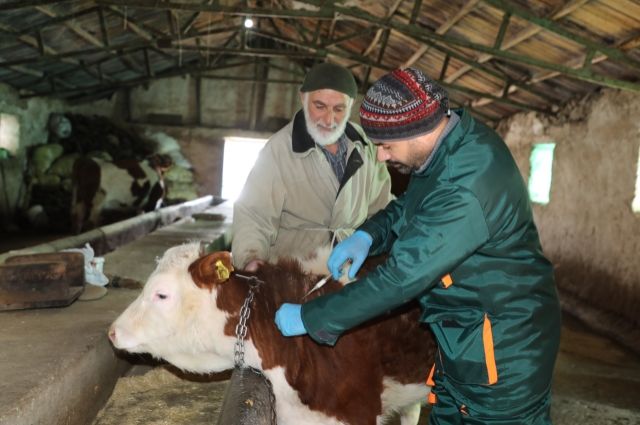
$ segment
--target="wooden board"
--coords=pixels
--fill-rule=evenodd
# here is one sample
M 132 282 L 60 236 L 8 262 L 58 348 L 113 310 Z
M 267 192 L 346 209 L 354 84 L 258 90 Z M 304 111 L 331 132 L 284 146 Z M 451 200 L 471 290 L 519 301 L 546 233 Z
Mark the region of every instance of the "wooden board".
M 0 310 L 11 310 L 31 308 L 56 307 L 70 305 L 82 292 L 84 288 L 84 259 L 81 253 L 51 253 L 49 254 L 39 254 L 11 257 L 0 267 Z
M 52 253 L 43 253 L 23 255 L 18 255 L 7 258 L 4 263 L 5 265 L 16 264 L 30 264 L 48 262 L 61 262 L 65 263 L 66 271 L 65 278 L 70 286 L 84 286 L 85 282 L 84 255 L 79 252 L 54 252 Z

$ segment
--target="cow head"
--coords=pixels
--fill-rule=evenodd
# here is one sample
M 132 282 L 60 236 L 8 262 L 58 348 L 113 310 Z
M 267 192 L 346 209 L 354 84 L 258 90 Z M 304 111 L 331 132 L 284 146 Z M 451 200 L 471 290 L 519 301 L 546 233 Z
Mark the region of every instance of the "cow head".
M 109 337 L 115 347 L 133 353 L 149 353 L 156 357 L 165 359 L 181 369 L 201 373 L 224 370 L 233 366 L 233 346 L 236 338 L 224 335 L 224 325 L 226 321 L 226 314 L 216 307 L 216 287 L 226 281 L 232 269 L 230 253 L 216 253 L 200 258 L 199 244 L 193 243 L 170 248 L 163 256 L 138 297 L 116 320 L 109 329 Z
M 173 165 L 173 160 L 170 155 L 162 154 L 153 154 L 147 158 L 148 163 L 150 167 L 154 169 L 162 177 L 166 171 Z

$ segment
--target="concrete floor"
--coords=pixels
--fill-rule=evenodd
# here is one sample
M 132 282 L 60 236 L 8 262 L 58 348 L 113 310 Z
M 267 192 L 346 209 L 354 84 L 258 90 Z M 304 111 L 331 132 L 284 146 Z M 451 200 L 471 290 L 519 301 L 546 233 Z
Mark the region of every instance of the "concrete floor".
M 65 308 L 0 312 L 0 425 L 72 425 L 149 424 L 160 425 L 212 423 L 224 388 L 218 377 L 211 382 L 201 382 L 202 379 L 167 377 L 165 372 L 156 370 L 148 377 L 129 377 L 126 386 L 122 378 L 116 387 L 116 397 L 109 399 L 118 378 L 134 363 L 144 363 L 142 358 L 134 358 L 129 362 L 115 356 L 106 336 L 106 328 L 137 295 L 137 290 L 112 287 L 103 299 L 83 302 L 78 301 Z M 555 373 L 552 413 L 555 425 L 640 425 L 640 356 L 623 349 L 603 336 L 591 332 L 574 319 L 566 316 L 563 327 L 561 349 Z M 223 222 L 209 222 L 205 220 L 184 220 L 158 230 L 107 255 L 104 270 L 119 286 L 132 286 L 144 281 L 155 266 L 154 259 L 171 246 L 193 239 L 215 240 L 229 223 L 230 216 L 224 205 L 212 208 L 213 213 L 224 213 L 229 217 Z M 420 424 L 427 424 L 426 409 Z M 102 406 L 106 407 L 94 422 L 95 416 Z M 146 379 L 141 385 L 137 379 Z

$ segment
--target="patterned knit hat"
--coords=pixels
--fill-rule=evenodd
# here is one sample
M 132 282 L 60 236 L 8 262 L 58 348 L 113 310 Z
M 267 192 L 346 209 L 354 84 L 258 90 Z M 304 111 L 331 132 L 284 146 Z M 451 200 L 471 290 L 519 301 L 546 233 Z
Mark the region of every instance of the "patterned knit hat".
M 449 111 L 447 92 L 422 72 L 414 68 L 406 68 L 396 70 L 380 78 L 366 93 L 359 112 L 361 124 L 367 135 L 374 140 L 388 141 L 409 139 L 423 135 L 432 131 Z
M 299 92 L 308 92 L 323 89 L 331 89 L 346 94 L 354 100 L 357 93 L 357 86 L 353 74 L 347 69 L 339 65 L 327 62 L 318 64 L 313 66 L 306 75 Z

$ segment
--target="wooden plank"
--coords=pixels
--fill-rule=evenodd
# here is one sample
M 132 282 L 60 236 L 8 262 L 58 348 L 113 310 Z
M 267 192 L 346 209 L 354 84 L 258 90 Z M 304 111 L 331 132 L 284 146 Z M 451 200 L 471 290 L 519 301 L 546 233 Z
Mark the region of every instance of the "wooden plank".
M 70 287 L 66 278 L 66 264 L 62 262 L 44 262 L 40 263 L 0 265 L 0 310 L 13 310 L 18 309 L 67 305 L 73 301 L 82 292 L 83 287 Z
M 66 267 L 66 278 L 70 286 L 83 286 L 85 282 L 84 255 L 79 252 L 55 252 L 51 253 L 44 253 L 21 255 L 17 255 L 7 258 L 4 263 L 6 265 L 23 265 L 36 263 L 59 262 L 65 263 Z
M 73 302 L 82 292 L 85 286 L 84 257 L 82 253 L 74 252 L 61 252 L 57 253 L 43 253 L 27 255 L 20 255 L 7 258 L 4 264 L 0 266 L 0 310 L 9 310 L 66 306 Z

